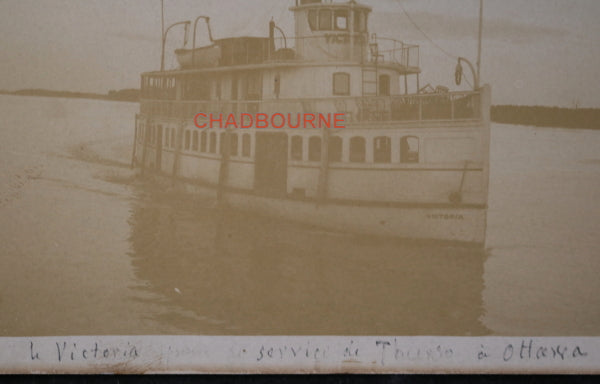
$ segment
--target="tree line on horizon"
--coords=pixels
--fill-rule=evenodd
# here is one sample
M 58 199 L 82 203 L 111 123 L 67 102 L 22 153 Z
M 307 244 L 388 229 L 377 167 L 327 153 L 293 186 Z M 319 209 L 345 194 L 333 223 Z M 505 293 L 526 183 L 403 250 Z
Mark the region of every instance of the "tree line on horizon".
M 116 101 L 139 102 L 140 98 L 140 89 L 133 89 L 111 90 L 106 94 L 83 92 L 61 91 L 42 89 L 22 89 L 24 90 L 10 91 L 0 91 L 0 94 L 5 94 L 21 96 L 30 96 L 53 97 L 75 98 L 92 99 Z
M 578 128 L 579 129 L 600 129 L 600 109 L 594 108 L 569 108 L 534 106 L 503 105 L 499 105 L 491 107 L 491 120 L 496 123 L 542 127 Z

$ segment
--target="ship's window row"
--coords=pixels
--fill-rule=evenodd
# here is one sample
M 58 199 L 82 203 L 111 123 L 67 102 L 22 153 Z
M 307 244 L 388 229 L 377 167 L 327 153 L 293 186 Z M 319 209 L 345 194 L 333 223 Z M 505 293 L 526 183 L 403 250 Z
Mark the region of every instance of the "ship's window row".
M 387 136 L 376 137 L 368 141 L 365 137 L 356 136 L 348 139 L 348 148 L 347 161 L 351 163 L 364 163 L 370 161 L 381 164 L 396 162 L 394 156 L 394 140 Z M 186 151 L 214 154 L 221 154 L 225 152 L 226 146 L 226 133 L 207 132 L 194 130 L 184 130 L 182 140 L 182 149 Z M 323 156 L 322 145 L 322 138 L 318 136 L 312 136 L 306 139 L 299 135 L 295 135 L 290 137 L 290 159 L 296 161 L 320 162 Z M 166 127 L 151 125 L 145 126 L 140 123 L 139 128 L 138 143 L 143 143 L 146 139 L 148 144 L 154 145 L 158 144 L 159 132 L 164 132 L 162 144 L 165 148 L 177 149 L 176 129 L 172 127 Z M 419 163 L 419 138 L 415 136 L 403 136 L 398 142 L 399 163 Z M 252 153 L 251 147 L 252 141 L 250 134 L 239 135 L 235 133 L 229 133 L 229 155 L 234 156 L 251 157 Z M 328 139 L 328 157 L 330 162 L 343 162 L 344 143 L 341 137 L 333 136 Z M 367 145 L 372 145 L 372 159 L 368 159 Z M 307 150 L 305 155 L 304 148 L 307 144 Z
M 221 154 L 225 152 L 226 138 L 226 134 L 222 132 L 219 136 L 214 132 L 207 133 L 206 131 L 190 130 L 183 131 L 182 150 L 187 151 L 214 154 Z M 229 141 L 230 143 L 230 155 L 234 156 L 251 157 L 251 134 L 238 135 L 237 133 L 230 133 Z M 164 131 L 164 139 L 163 144 L 165 148 L 177 149 L 176 134 L 176 129 L 168 126 Z M 156 133 L 153 125 L 148 128 L 149 140 L 150 145 L 156 144 Z M 217 153 L 217 146 L 219 150 Z
M 351 163 L 364 163 L 368 161 L 381 164 L 390 163 L 394 162 L 393 157 L 393 142 L 392 138 L 385 136 L 376 137 L 368 143 L 364 137 L 356 136 L 349 139 L 348 144 L 348 157 L 347 161 Z M 313 162 L 319 162 L 322 158 L 322 139 L 318 136 L 309 137 L 307 141 L 301 136 L 296 135 L 291 137 L 290 142 L 290 158 L 294 161 L 300 161 L 307 160 Z M 398 142 L 399 159 L 397 154 L 396 157 L 400 163 L 419 163 L 419 139 L 415 136 L 404 136 Z M 339 137 L 335 136 L 328 139 L 328 157 L 330 162 L 343 162 L 343 140 Z M 367 145 L 372 145 L 372 160 L 367 159 Z M 306 159 L 304 152 L 304 145 L 308 145 Z

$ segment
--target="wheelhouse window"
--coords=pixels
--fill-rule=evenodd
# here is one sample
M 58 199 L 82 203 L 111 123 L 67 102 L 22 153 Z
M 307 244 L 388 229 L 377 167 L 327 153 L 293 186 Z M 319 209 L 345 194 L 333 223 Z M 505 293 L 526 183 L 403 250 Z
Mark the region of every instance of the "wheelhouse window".
M 350 139 L 350 162 L 359 163 L 364 163 L 366 160 L 366 140 L 362 137 L 354 137 Z
M 210 138 L 209 147 L 209 152 L 214 154 L 215 152 L 216 154 L 217 138 L 216 134 L 215 132 L 211 132 L 209 138 Z
M 345 96 L 350 95 L 350 74 L 342 72 L 338 72 L 333 74 L 333 91 L 334 95 Z
M 192 150 L 194 151 L 198 151 L 198 131 L 194 131 L 192 137 Z
M 379 94 L 382 96 L 390 96 L 390 76 L 386 74 L 379 76 Z
M 301 136 L 292 136 L 291 141 L 291 148 L 290 152 L 292 161 L 293 160 L 302 160 L 303 158 L 303 141 Z
M 383 136 L 381 137 L 376 137 L 373 142 L 373 146 L 374 162 L 377 163 L 391 163 L 391 138 Z
M 400 147 L 400 151 L 401 163 L 419 163 L 419 139 L 414 136 L 406 136 L 401 138 Z
M 321 161 L 321 138 L 316 136 L 314 136 L 309 138 L 309 161 Z
M 342 154 L 343 142 L 341 137 L 334 136 L 329 138 L 328 153 L 329 162 L 342 162 Z
M 242 137 L 242 156 L 245 157 L 251 157 L 251 138 L 250 134 L 244 134 Z
M 348 10 L 347 10 L 341 9 L 343 10 L 336 10 L 334 13 L 335 26 L 335 30 L 340 31 L 344 31 L 348 30 L 349 25 L 348 20 Z
M 324 31 L 329 31 L 333 29 L 332 26 L 332 11 L 328 9 L 321 9 L 319 12 L 319 30 Z
M 355 10 L 354 15 L 354 26 L 355 32 L 360 32 L 362 33 L 367 31 L 367 17 L 365 12 L 361 11 Z

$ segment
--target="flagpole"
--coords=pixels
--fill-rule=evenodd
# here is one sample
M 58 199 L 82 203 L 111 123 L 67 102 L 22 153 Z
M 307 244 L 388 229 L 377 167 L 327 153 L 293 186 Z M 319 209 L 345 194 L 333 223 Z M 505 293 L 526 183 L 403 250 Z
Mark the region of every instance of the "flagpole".
M 481 67 L 481 61 L 482 41 L 483 19 L 483 0 L 480 0 L 479 24 L 478 50 L 477 67 L 477 79 L 479 80 L 481 79 L 480 75 Z
M 161 38 L 163 41 L 163 49 L 161 59 L 161 71 L 164 70 L 164 36 L 165 32 L 164 27 L 164 0 L 161 0 Z

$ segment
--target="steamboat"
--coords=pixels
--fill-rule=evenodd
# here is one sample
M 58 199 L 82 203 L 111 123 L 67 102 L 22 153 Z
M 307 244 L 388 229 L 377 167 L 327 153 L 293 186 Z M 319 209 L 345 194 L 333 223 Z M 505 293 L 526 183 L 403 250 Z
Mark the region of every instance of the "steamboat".
M 437 240 L 483 245 L 485 241 L 489 170 L 490 114 L 491 89 L 488 85 L 480 86 L 474 70 L 475 85 L 472 91 L 451 91 L 445 87 L 421 86 L 419 46 L 371 34 L 368 27 L 371 8 L 354 1 L 296 0 L 290 9 L 294 16 L 294 36 L 288 36 L 272 20 L 268 26 L 268 36 L 213 39 L 207 16 L 174 24 L 163 33 L 163 62 L 161 70 L 142 74 L 140 112 L 136 115 L 133 163 L 144 175 L 171 181 L 197 193 L 208 194 L 227 206 L 343 232 L 424 240 Z M 342 116 L 343 129 L 321 124 L 314 126 L 258 127 L 255 120 L 219 128 L 205 120 L 212 115 L 256 116 L 286 116 L 327 115 Z M 164 71 L 164 44 L 168 31 L 180 24 L 187 31 L 193 25 L 193 47 L 175 51 L 180 67 Z M 196 37 L 200 20 L 207 26 L 210 44 L 196 48 Z M 460 58 L 456 73 L 457 83 L 462 74 Z

